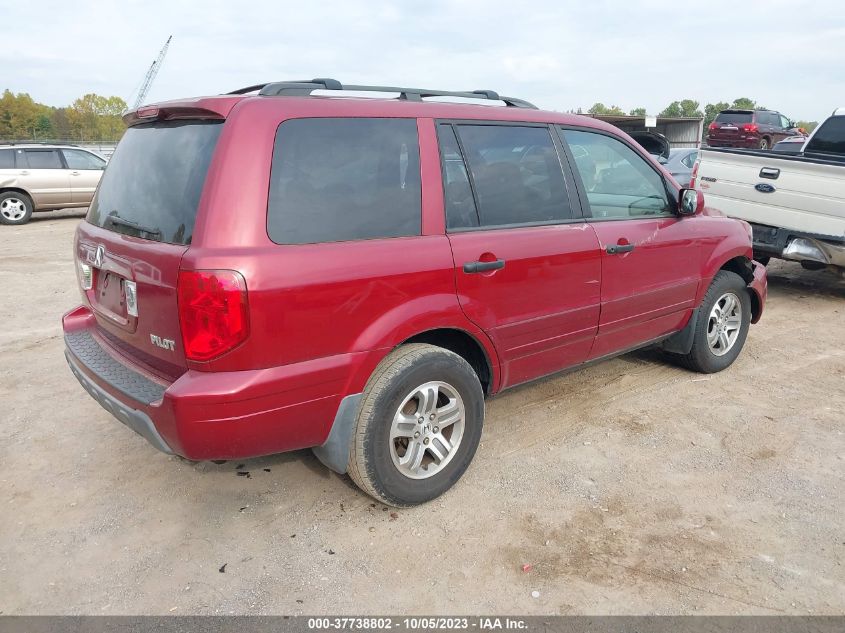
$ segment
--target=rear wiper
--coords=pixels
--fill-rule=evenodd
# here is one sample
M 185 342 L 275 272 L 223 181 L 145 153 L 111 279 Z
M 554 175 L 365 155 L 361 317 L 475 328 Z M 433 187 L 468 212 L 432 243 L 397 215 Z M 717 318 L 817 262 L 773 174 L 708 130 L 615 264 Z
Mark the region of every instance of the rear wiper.
M 136 230 L 140 232 L 161 236 L 161 230 L 156 228 L 146 227 L 136 222 L 121 218 L 116 212 L 111 212 L 107 217 L 113 225 L 125 226 Z

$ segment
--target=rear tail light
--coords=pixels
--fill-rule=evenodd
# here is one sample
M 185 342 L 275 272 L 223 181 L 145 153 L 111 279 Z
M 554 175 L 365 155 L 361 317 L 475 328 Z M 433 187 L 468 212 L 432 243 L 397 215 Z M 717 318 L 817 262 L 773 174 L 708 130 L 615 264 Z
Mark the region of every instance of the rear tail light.
M 709 130 L 714 130 L 718 129 L 719 125 L 717 123 L 713 122 L 711 122 L 708 127 Z
M 79 262 L 78 261 L 79 282 L 83 291 L 91 290 L 93 285 L 93 276 L 92 269 L 90 265 Z
M 238 272 L 229 270 L 201 270 L 197 271 L 180 271 L 177 285 L 178 305 L 181 333 L 186 356 L 189 360 L 208 361 L 233 349 L 247 339 L 249 332 L 249 317 L 246 282 Z
M 755 123 L 751 123 L 749 124 L 743 124 L 742 126 L 742 130 L 747 133 L 756 133 L 758 130 L 758 125 Z
M 700 160 L 696 160 L 693 167 L 691 174 L 691 180 L 690 178 L 689 188 L 695 189 L 696 185 L 696 180 L 700 162 Z

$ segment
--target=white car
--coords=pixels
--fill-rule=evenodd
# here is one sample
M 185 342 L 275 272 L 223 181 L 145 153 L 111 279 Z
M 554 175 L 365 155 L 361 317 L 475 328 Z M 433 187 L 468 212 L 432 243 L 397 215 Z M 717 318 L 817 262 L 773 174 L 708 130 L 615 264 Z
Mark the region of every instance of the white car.
M 17 144 L 13 145 L 0 145 L 0 224 L 20 225 L 28 222 L 33 212 L 68 208 L 89 206 L 107 162 L 102 156 L 84 148 L 66 145 Z

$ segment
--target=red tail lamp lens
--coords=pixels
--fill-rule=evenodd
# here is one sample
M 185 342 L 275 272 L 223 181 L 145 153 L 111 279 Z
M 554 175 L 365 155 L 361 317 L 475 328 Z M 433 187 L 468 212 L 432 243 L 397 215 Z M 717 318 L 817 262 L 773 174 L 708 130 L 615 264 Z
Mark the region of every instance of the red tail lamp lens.
M 249 317 L 246 282 L 238 272 L 227 270 L 202 270 L 198 271 L 180 271 L 177 288 L 180 325 L 186 358 L 197 361 L 208 361 L 230 351 L 245 341 L 249 333 Z

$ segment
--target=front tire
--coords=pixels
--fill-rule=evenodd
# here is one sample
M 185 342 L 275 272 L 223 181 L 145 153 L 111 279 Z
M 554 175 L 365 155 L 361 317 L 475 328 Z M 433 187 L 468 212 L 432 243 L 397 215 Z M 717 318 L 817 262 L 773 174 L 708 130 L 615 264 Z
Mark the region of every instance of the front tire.
M 25 194 L 15 191 L 0 192 L 0 224 L 9 225 L 22 225 L 29 221 L 33 211 L 33 204 L 31 198 Z
M 689 369 L 703 373 L 714 373 L 724 370 L 736 360 L 746 340 L 751 318 L 751 302 L 745 282 L 740 276 L 733 272 L 722 270 L 717 273 L 702 302 L 693 337 L 693 343 L 689 353 L 677 356 L 681 363 Z
M 759 149 L 762 150 L 767 150 L 770 148 L 771 144 L 770 140 L 767 138 L 763 138 L 760 140 Z
M 382 361 L 368 381 L 350 446 L 349 473 L 354 482 L 367 494 L 389 505 L 407 507 L 432 500 L 451 488 L 468 468 L 480 441 L 484 415 L 484 395 L 478 376 L 466 360 L 451 351 L 427 344 L 409 344 L 396 349 Z

